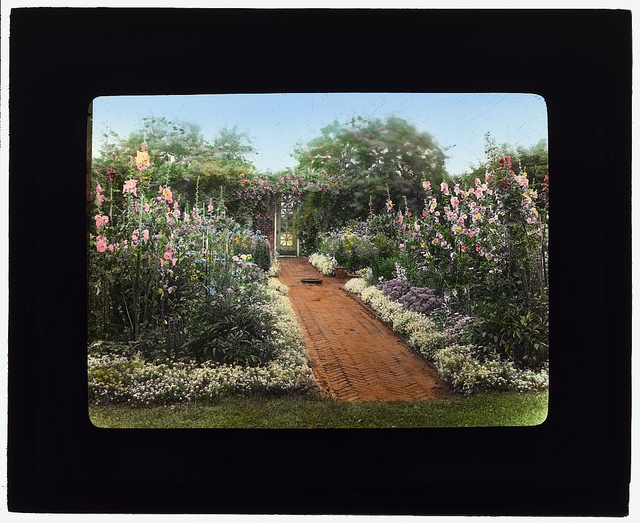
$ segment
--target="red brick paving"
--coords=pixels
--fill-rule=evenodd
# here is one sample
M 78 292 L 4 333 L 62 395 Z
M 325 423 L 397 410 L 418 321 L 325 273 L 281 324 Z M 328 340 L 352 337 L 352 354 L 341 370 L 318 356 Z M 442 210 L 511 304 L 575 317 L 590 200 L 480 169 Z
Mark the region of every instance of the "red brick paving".
M 322 390 L 331 397 L 349 401 L 382 400 L 386 401 L 423 400 L 448 396 L 448 388 L 432 367 L 416 354 L 380 320 L 371 316 L 365 308 L 341 289 L 346 280 L 339 280 L 334 277 L 324 277 L 303 258 L 280 258 L 282 268 L 279 278 L 289 289 L 288 296 L 296 313 L 314 374 Z M 322 278 L 322 284 L 306 284 L 299 280 L 308 277 Z

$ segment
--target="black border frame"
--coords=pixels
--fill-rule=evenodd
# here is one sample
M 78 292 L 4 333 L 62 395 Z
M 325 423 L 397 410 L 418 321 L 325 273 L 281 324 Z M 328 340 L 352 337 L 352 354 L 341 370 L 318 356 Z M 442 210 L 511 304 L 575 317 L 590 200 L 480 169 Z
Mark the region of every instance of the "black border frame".
M 630 465 L 631 237 L 630 214 L 631 156 L 631 13 L 618 10 L 330 10 L 31 8 L 10 11 L 10 212 L 8 508 L 16 512 L 287 514 L 550 515 L 622 516 L 628 513 Z M 541 426 L 455 429 L 302 430 L 107 430 L 95 428 L 88 419 L 86 394 L 85 159 L 87 106 L 94 97 L 109 95 L 351 91 L 356 92 L 522 92 L 543 95 L 548 106 L 551 177 L 551 377 L 549 417 Z

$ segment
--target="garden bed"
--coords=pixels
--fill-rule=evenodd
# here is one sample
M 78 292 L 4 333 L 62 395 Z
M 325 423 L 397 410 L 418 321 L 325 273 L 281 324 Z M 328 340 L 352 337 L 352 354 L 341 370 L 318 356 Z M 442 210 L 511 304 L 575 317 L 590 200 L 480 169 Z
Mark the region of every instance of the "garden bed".
M 266 364 L 257 366 L 232 365 L 209 362 L 184 361 L 168 359 L 164 361 L 150 361 L 141 356 L 93 355 L 99 348 L 99 344 L 89 348 L 89 399 L 97 405 L 121 404 L 132 405 L 165 405 L 177 403 L 209 402 L 225 395 L 279 395 L 287 393 L 313 391 L 317 389 L 304 349 L 304 343 L 293 311 L 286 295 L 286 287 L 273 277 L 268 284 L 269 311 L 275 317 L 278 334 L 276 341 L 278 348 L 275 358 Z
M 539 372 L 517 368 L 512 361 L 495 358 L 482 359 L 477 356 L 477 351 L 474 347 L 447 340 L 445 333 L 439 331 L 434 323 L 425 315 L 406 309 L 402 304 L 390 299 L 379 289 L 364 280 L 350 280 L 344 287 L 345 291 L 352 293 L 371 310 L 396 333 L 402 336 L 410 347 L 435 367 L 441 377 L 453 386 L 455 390 L 465 393 L 470 393 L 488 390 L 538 391 L 548 389 L 548 370 L 545 365 Z

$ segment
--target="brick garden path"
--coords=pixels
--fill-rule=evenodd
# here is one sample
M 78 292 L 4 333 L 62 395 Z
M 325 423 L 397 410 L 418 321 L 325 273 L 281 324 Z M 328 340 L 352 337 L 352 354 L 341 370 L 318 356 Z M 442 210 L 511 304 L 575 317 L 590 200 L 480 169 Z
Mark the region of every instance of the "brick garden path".
M 280 258 L 281 268 L 280 279 L 289 289 L 287 294 L 296 313 L 315 377 L 324 392 L 335 398 L 343 400 L 422 400 L 447 396 L 447 387 L 432 367 L 416 354 L 380 320 L 374 317 L 361 305 L 341 289 L 345 281 L 330 277 L 324 277 L 303 258 Z M 299 280 L 306 277 L 323 278 L 322 284 L 305 284 Z

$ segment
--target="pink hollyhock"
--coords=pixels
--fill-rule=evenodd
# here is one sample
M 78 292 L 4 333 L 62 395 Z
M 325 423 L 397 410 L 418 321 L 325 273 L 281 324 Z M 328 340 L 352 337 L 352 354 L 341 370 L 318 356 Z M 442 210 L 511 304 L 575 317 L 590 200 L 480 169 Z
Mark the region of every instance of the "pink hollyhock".
M 454 207 L 458 207 L 459 203 L 459 199 L 455 197 L 451 198 L 451 205 Z
M 477 253 L 478 251 L 478 254 L 481 250 L 481 247 L 477 246 L 475 249 Z
M 427 214 L 426 210 L 423 209 L 422 214 L 422 216 L 423 218 L 427 216 Z
M 178 260 L 177 258 L 173 258 L 172 261 L 172 267 L 175 266 Z
M 468 234 L 469 237 L 472 238 L 475 236 L 475 232 L 473 231 L 469 231 Z
M 474 182 L 476 186 L 477 187 L 478 187 L 482 184 L 481 183 L 480 179 L 476 178 L 474 181 Z
M 124 182 L 123 190 L 123 194 L 127 193 L 128 192 L 133 193 L 133 195 L 137 197 L 137 180 L 133 179 Z
M 140 233 L 137 229 L 133 231 L 132 236 L 132 240 L 137 243 L 139 240 Z
M 167 251 L 163 253 L 163 258 L 168 261 L 172 259 L 173 255 L 173 252 L 171 251 Z
M 114 246 L 113 244 L 109 244 L 108 247 L 109 251 L 113 252 L 114 250 Z
M 142 231 L 143 240 L 146 242 L 148 242 L 149 238 L 149 231 L 146 229 Z
M 397 224 L 402 224 L 403 222 L 403 216 L 401 215 L 399 215 L 398 219 L 396 221 Z
M 416 221 L 414 224 L 414 228 L 416 231 L 420 231 L 420 226 L 418 222 Z
M 173 202 L 171 189 L 168 187 L 167 187 L 163 189 L 162 194 L 168 204 L 170 204 Z
M 448 194 L 448 185 L 446 182 L 442 182 L 440 185 L 441 192 L 443 192 L 446 194 Z
M 437 237 L 433 239 L 432 243 L 436 245 L 439 243 L 439 237 L 438 239 Z
M 486 181 L 490 181 L 492 177 L 490 173 L 487 171 L 485 174 L 485 179 Z
M 105 200 L 105 196 L 101 194 L 98 194 L 96 198 L 96 203 L 97 201 L 98 206 L 102 206 Z
M 212 204 L 208 204 L 207 209 L 207 210 L 211 212 L 212 210 L 213 212 L 213 206 Z
M 466 251 L 466 247 L 463 243 L 461 246 L 461 250 L 464 251 Z
M 96 237 L 96 248 L 98 252 L 104 252 L 108 247 L 108 241 L 104 236 L 100 235 Z
M 146 144 L 142 144 L 141 147 L 142 151 L 145 152 L 147 151 L 147 146 Z
M 172 294 L 175 289 L 175 286 L 170 286 L 172 287 L 167 288 L 167 292 L 170 294 Z
M 109 222 L 109 217 L 105 215 L 95 215 L 94 218 L 97 230 L 100 230 L 102 226 L 108 224 Z
M 431 188 L 431 186 L 430 181 L 423 181 L 422 184 L 423 189 L 426 190 L 430 190 Z
M 135 213 L 139 214 L 140 212 L 140 208 L 138 202 L 136 202 L 138 201 L 134 202 L 134 207 Z
M 173 209 L 175 211 L 179 209 L 178 204 L 177 202 L 174 202 Z
M 150 206 L 148 204 L 144 204 L 144 211 L 148 213 L 150 212 Z

